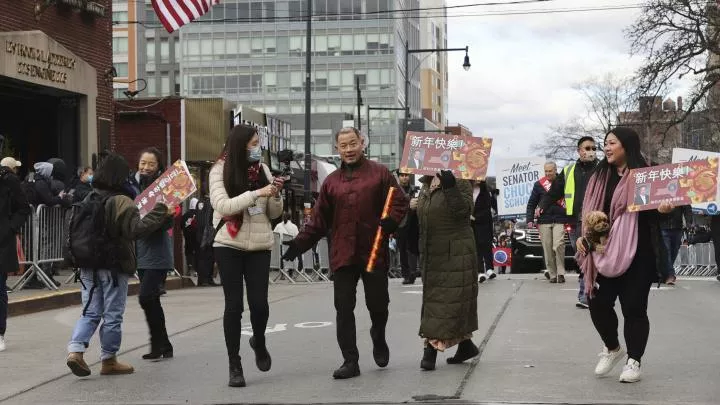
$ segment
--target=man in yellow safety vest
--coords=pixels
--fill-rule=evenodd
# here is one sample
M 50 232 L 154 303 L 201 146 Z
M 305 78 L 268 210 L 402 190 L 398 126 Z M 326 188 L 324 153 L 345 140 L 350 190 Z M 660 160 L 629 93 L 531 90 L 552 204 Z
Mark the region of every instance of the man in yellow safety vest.
M 566 166 L 553 183 L 549 191 L 540 203 L 540 208 L 544 209 L 559 199 L 564 197 L 566 210 L 571 228 L 569 235 L 571 246 L 575 249 L 576 241 L 580 235 L 582 206 L 587 183 L 598 162 L 596 142 L 593 137 L 586 136 L 579 139 L 577 143 L 577 150 L 579 157 L 577 161 Z M 579 279 L 579 287 L 577 307 L 587 309 L 588 305 L 584 290 L 583 276 L 581 272 Z

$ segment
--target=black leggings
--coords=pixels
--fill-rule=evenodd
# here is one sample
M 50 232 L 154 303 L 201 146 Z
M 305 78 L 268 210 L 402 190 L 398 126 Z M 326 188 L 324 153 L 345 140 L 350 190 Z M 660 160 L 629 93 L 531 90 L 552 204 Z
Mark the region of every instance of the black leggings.
M 166 328 L 166 321 L 160 298 L 160 291 L 163 287 L 163 284 L 169 270 L 165 269 L 138 269 L 138 273 L 141 278 L 140 289 L 138 296 L 139 302 L 146 316 L 146 320 L 149 328 L 152 349 L 162 349 L 171 346 L 169 340 Z
M 244 308 L 243 289 L 245 283 L 247 286 L 247 299 L 250 311 L 250 318 L 254 335 L 260 344 L 264 344 L 264 338 L 269 316 L 268 289 L 269 281 L 270 251 L 257 251 L 249 252 L 231 248 L 217 247 L 215 251 L 215 258 L 218 264 L 225 300 L 225 306 L 223 324 L 227 351 L 230 358 L 239 357 L 240 339 L 242 330 L 241 321 Z
M 624 335 L 627 347 L 628 357 L 639 362 L 644 354 L 648 340 L 650 327 L 647 312 L 649 292 L 652 284 L 647 268 L 640 267 L 634 262 L 627 272 L 618 278 L 608 278 L 598 275 L 597 280 L 599 288 L 594 291 L 595 296 L 589 300 L 589 307 L 592 320 L 594 325 L 605 345 L 610 351 L 618 348 L 620 344 L 618 338 L 618 318 L 614 308 L 615 300 L 619 298 L 624 320 Z

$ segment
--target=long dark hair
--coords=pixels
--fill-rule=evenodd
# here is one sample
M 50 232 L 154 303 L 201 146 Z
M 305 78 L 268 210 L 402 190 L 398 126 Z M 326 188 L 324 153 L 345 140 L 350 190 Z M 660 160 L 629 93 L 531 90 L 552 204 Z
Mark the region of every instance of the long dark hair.
M 632 169 L 643 167 L 647 167 L 648 165 L 644 157 L 642 156 L 639 136 L 633 128 L 618 126 L 609 131 L 605 137 L 605 144 L 607 144 L 607 137 L 611 134 L 615 135 L 619 140 L 625 151 L 627 168 Z M 598 175 L 602 178 L 610 173 L 612 166 L 607 160 L 605 156 L 598 164 L 595 170 Z
M 249 190 L 253 185 L 249 184 L 248 173 L 248 169 L 250 166 L 247 147 L 250 141 L 257 132 L 256 128 L 246 125 L 236 125 L 231 131 L 224 148 L 223 156 L 225 160 L 223 171 L 223 180 L 226 191 L 230 198 L 237 196 Z M 266 176 L 264 170 L 260 170 L 259 182 L 259 186 L 263 187 L 270 183 Z
M 108 153 L 99 163 L 93 179 L 93 187 L 99 190 L 108 191 L 127 194 L 126 185 L 130 168 L 128 163 L 123 156 L 115 153 Z

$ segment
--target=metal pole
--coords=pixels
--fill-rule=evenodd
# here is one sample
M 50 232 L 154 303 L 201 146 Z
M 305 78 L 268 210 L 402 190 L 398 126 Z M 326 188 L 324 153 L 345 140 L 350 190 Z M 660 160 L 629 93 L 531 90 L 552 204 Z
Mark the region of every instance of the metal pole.
M 367 143 L 368 141 L 367 152 L 369 158 L 370 156 L 370 139 L 371 135 L 370 122 L 370 107 L 368 104 L 367 111 L 367 121 L 366 119 L 367 127 Z
M 406 39 L 405 46 L 405 112 L 405 119 L 403 125 L 403 130 L 399 138 L 399 150 L 402 151 L 403 150 L 405 137 L 409 127 L 410 111 L 410 98 L 409 94 L 410 88 L 409 65 L 410 58 L 409 57 L 409 43 Z
M 357 100 L 357 128 L 359 132 L 361 129 L 361 110 L 362 102 L 359 76 L 356 76 L 356 80 Z
M 166 121 L 166 137 L 167 159 L 167 163 L 166 167 L 168 168 L 172 165 L 171 148 L 171 132 L 170 123 Z
M 310 204 L 312 200 L 311 183 L 311 171 L 312 167 L 311 146 L 311 62 L 312 40 L 312 7 L 313 1 L 307 0 L 307 7 L 306 48 L 306 75 L 305 98 L 305 139 L 304 190 L 304 203 Z

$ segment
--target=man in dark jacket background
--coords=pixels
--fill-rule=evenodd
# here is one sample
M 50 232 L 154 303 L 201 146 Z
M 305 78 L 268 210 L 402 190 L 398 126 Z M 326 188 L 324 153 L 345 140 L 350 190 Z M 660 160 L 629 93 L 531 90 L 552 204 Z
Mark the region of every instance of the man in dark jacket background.
M 676 206 L 670 214 L 660 214 L 660 227 L 665 245 L 668 253 L 666 260 L 666 264 L 669 276 L 665 281 L 668 285 L 675 285 L 676 280 L 676 276 L 674 268 L 674 264 L 682 244 L 683 230 L 690 227 L 693 223 L 692 216 L 692 210 L 690 205 Z
M 478 282 L 482 283 L 489 279 L 495 278 L 492 249 L 492 244 L 494 235 L 493 218 L 493 210 L 497 213 L 497 201 L 489 190 L 485 181 L 481 181 L 475 184 L 473 190 L 474 205 L 471 218 L 471 222 L 474 232 L 478 258 Z
M 381 218 L 386 198 L 391 187 L 399 188 L 395 178 L 385 166 L 367 159 L 364 155 L 365 142 L 357 128 L 342 128 L 336 135 L 336 146 L 342 160 L 341 168 L 330 174 L 323 183 L 310 219 L 294 241 L 284 242 L 288 247 L 282 259 L 290 262 L 315 245 L 324 236 L 330 232 L 330 266 L 333 273 L 334 301 L 337 314 L 337 338 L 344 360 L 343 365 L 332 374 L 335 379 L 346 379 L 360 375 L 354 311 L 356 303 L 356 290 L 359 279 L 363 280 L 366 304 L 370 313 L 372 325 L 370 332 L 373 344 L 373 357 L 378 367 L 386 367 L 389 361 L 389 350 L 385 337 L 385 330 L 388 318 L 389 295 L 388 290 L 388 244 L 385 238 L 378 251 L 375 265 L 371 271 L 366 271 L 378 225 L 386 236 L 396 231 L 408 209 L 408 200 L 401 190 L 395 191 L 388 218 Z
M 555 162 L 547 162 L 544 166 L 545 176 L 536 182 L 528 202 L 526 213 L 528 227 L 532 227 L 537 223 L 543 249 L 545 262 L 547 271 L 545 275 L 551 283 L 565 283 L 565 266 L 564 260 L 565 244 L 565 225 L 567 218 L 564 199 L 557 200 L 544 209 L 539 208 L 540 201 L 546 196 L 557 176 L 557 166 Z
M 407 214 L 401 222 L 396 233 L 397 245 L 400 257 L 401 271 L 403 278 L 403 284 L 408 285 L 414 284 L 415 280 L 418 275 L 418 245 L 418 231 L 417 216 L 413 210 L 408 210 Z M 398 178 L 400 187 L 408 199 L 414 198 L 416 192 L 415 187 L 412 183 L 412 174 L 398 170 Z
M 0 351 L 5 351 L 5 337 L 8 305 L 7 282 L 8 273 L 18 271 L 19 267 L 17 252 L 17 243 L 16 235 L 19 234 L 27 218 L 31 212 L 24 193 L 22 192 L 19 180 L 9 167 L 0 167 Z
M 580 137 L 577 143 L 577 152 L 579 157 L 577 161 L 566 166 L 553 183 L 550 190 L 540 204 L 540 209 L 544 210 L 553 205 L 557 201 L 564 198 L 566 207 L 566 213 L 568 217 L 568 223 L 571 228 L 569 234 L 569 241 L 572 248 L 576 250 L 576 242 L 580 235 L 582 218 L 582 206 L 588 181 L 598 163 L 596 142 L 591 136 Z M 578 300 L 575 307 L 586 309 L 589 307 L 585 293 L 583 274 L 579 273 L 579 279 Z

